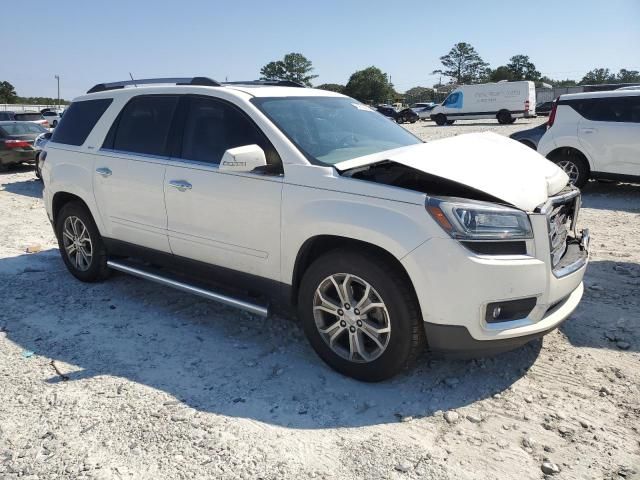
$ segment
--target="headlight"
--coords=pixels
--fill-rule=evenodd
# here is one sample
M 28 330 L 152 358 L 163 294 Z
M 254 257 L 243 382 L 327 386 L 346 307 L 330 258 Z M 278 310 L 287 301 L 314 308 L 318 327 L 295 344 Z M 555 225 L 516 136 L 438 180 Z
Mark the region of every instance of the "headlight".
M 504 240 L 533 238 L 532 229 L 527 214 L 519 210 L 491 203 L 456 198 L 446 199 L 428 198 L 426 206 L 427 210 L 440 226 L 452 237 L 461 240 Z

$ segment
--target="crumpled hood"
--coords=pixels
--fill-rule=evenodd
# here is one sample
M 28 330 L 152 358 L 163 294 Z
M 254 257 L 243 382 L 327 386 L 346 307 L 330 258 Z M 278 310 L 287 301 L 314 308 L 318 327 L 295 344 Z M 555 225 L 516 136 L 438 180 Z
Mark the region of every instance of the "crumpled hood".
M 569 180 L 563 170 L 530 148 L 518 142 L 494 133 L 486 132 L 466 134 L 422 144 L 414 145 L 338 163 L 334 166 L 341 171 L 374 163 L 384 160 L 389 160 L 426 173 L 451 180 L 486 193 L 526 211 L 531 211 L 564 188 Z

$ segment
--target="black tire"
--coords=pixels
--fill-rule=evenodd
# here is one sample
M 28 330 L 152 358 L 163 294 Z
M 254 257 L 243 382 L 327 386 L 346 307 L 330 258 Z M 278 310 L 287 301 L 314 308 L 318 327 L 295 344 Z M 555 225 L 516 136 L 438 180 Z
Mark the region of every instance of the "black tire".
M 38 179 L 42 180 L 42 175 L 39 163 L 39 153 L 36 157 L 34 167 L 35 174 Z
M 333 369 L 343 374 L 362 381 L 373 382 L 385 380 L 408 368 L 425 349 L 426 341 L 422 317 L 412 287 L 400 268 L 374 254 L 350 249 L 340 249 L 329 252 L 316 260 L 305 272 L 299 289 L 298 300 L 298 315 L 302 323 L 307 338 L 318 355 Z M 386 306 L 390 328 L 386 349 L 376 358 L 368 362 L 355 362 L 341 356 L 332 350 L 319 332 L 314 315 L 313 304 L 317 289 L 329 276 L 340 273 L 353 275 L 368 282 Z M 330 318 L 338 318 L 329 314 Z
M 581 154 L 574 150 L 568 149 L 564 149 L 551 156 L 549 159 L 555 163 L 569 175 L 572 184 L 579 188 L 583 188 L 589 178 L 590 170 L 588 164 L 582 156 Z
M 443 114 L 437 114 L 434 118 L 434 120 L 438 126 L 443 126 L 447 123 L 447 119 L 445 115 Z
M 512 117 L 510 121 L 509 120 L 508 124 L 512 124 L 516 122 L 517 119 L 514 117 Z
M 416 123 L 417 119 L 418 118 L 412 118 L 414 119 L 410 120 L 411 125 L 412 124 Z
M 446 123 L 446 125 L 453 125 L 455 122 L 455 120 L 447 120 Z
M 404 122 L 404 118 L 402 116 L 398 116 L 397 118 L 396 116 L 396 123 L 400 124 Z
M 507 124 L 512 123 L 512 117 L 509 111 L 505 110 L 500 110 L 502 111 L 499 111 L 496 117 L 499 123 L 502 124 Z
M 57 127 L 58 121 L 56 120 L 54 120 L 52 124 L 52 127 L 55 128 Z
M 63 260 L 70 273 L 83 282 L 96 282 L 106 279 L 109 275 L 110 270 L 107 266 L 107 253 L 101 236 L 91 214 L 85 206 L 79 202 L 69 202 L 63 206 L 56 218 L 56 230 L 60 252 Z M 82 224 L 86 229 L 91 245 L 91 257 L 87 267 L 84 269 L 78 266 L 76 262 L 67 251 L 65 247 L 65 236 L 63 232 L 67 219 L 71 219 L 78 218 Z M 82 242 L 86 245 L 88 242 Z

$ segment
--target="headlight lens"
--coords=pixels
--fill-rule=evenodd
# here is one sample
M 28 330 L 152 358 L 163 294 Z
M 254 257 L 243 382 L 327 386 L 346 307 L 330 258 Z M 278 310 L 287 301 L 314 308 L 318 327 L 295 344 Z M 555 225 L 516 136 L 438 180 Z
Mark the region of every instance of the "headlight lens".
M 533 238 L 530 220 L 526 213 L 519 210 L 491 203 L 461 199 L 446 199 L 428 198 L 426 206 L 427 210 L 440 226 L 450 235 L 454 238 L 462 240 L 504 240 Z

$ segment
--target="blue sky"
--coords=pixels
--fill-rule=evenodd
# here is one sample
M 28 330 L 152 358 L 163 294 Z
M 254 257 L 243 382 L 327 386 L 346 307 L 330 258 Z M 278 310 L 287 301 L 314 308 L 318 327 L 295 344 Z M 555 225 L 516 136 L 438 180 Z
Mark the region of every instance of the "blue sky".
M 579 78 L 593 67 L 640 69 L 640 0 L 525 1 L 476 1 L 430 2 L 426 0 L 398 0 L 393 2 L 376 0 L 267 1 L 161 0 L 152 1 L 32 0 L 27 4 L 3 1 L 0 41 L 5 48 L 0 73 L 0 80 L 10 81 L 22 96 L 56 96 L 55 73 L 61 76 L 61 97 L 70 99 L 82 93 L 96 83 L 126 79 L 130 71 L 136 77 L 205 75 L 217 79 L 242 80 L 258 78 L 260 66 L 289 52 L 301 52 L 313 62 L 318 83 L 345 83 L 354 71 L 374 64 L 390 74 L 398 92 L 417 85 L 431 86 L 438 79 L 429 73 L 440 66 L 439 57 L 447 53 L 455 42 L 470 42 L 492 67 L 504 64 L 514 54 L 528 54 L 541 72 L 553 78 Z

